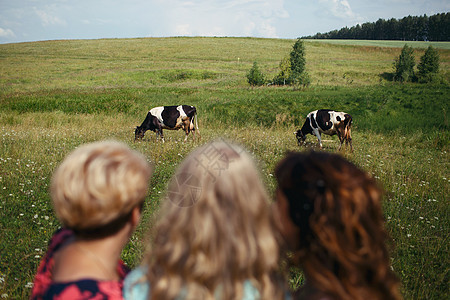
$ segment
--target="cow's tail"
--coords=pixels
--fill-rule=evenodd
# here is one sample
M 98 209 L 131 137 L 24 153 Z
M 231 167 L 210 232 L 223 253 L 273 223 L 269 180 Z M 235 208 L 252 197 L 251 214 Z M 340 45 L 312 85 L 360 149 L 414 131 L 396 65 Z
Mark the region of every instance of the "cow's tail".
M 194 118 L 195 122 L 196 132 L 200 139 L 200 137 L 201 137 L 198 124 L 198 118 L 197 111 L 195 110 L 193 118 Z

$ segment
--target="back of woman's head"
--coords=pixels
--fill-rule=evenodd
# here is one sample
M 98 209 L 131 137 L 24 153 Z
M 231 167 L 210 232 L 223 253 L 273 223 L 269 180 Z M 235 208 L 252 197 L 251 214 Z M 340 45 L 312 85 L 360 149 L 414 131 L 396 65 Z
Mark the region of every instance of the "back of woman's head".
M 400 297 L 397 280 L 390 268 L 390 262 L 386 244 L 387 234 L 384 228 L 381 204 L 382 193 L 373 178 L 339 155 L 322 152 L 312 152 L 307 154 L 290 153 L 278 164 L 275 173 L 279 188 L 285 195 L 289 203 L 289 211 L 292 222 L 300 229 L 299 250 L 300 265 L 311 280 L 310 282 L 326 294 L 337 299 L 395 299 Z
M 152 295 L 154 299 L 174 299 L 183 289 L 187 294 L 185 299 L 207 299 L 215 296 L 219 299 L 235 299 L 242 295 L 243 282 L 250 279 L 261 292 L 264 299 L 274 297 L 278 292 L 269 278 L 277 268 L 278 258 L 278 248 L 273 231 L 273 224 L 270 218 L 267 194 L 261 181 L 253 159 L 241 148 L 225 142 L 217 141 L 208 144 L 194 151 L 181 165 L 169 185 L 167 198 L 158 224 L 156 228 L 153 250 L 150 254 Z
M 131 149 L 123 143 L 112 141 L 105 141 L 82 145 L 69 154 L 53 174 L 51 185 L 51 196 L 53 201 L 55 212 L 63 225 L 74 230 L 79 233 L 91 235 L 112 233 L 123 222 L 117 222 L 130 213 L 133 207 L 142 204 L 147 192 L 148 184 L 152 171 L 151 167 L 143 155 Z M 107 227 L 116 222 L 118 226 Z

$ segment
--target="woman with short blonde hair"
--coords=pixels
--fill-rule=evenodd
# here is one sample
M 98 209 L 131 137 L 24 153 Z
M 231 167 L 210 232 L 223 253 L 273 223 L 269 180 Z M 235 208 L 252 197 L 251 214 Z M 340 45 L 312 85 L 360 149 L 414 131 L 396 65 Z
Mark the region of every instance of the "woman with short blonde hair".
M 112 141 L 104 141 L 81 146 L 69 154 L 53 174 L 51 185 L 51 196 L 55 212 L 63 227 L 52 238 L 46 255 L 40 265 L 34 281 L 31 299 L 50 299 L 57 298 L 74 299 L 80 297 L 84 299 L 97 298 L 122 299 L 122 291 L 123 279 L 129 270 L 120 259 L 121 252 L 139 222 L 142 206 L 147 193 L 149 180 L 153 169 L 143 155 L 131 149 L 123 143 Z
M 280 299 L 284 297 L 284 291 L 277 274 L 278 266 L 278 246 L 275 237 L 273 224 L 269 211 L 268 197 L 253 160 L 249 154 L 239 147 L 222 141 L 216 141 L 197 149 L 184 160 L 169 184 L 167 198 L 164 202 L 152 235 L 153 242 L 142 267 L 132 272 L 125 281 L 124 299 Z
M 92 231 L 98 234 L 101 228 L 110 225 L 111 221 L 116 221 L 131 211 L 133 207 L 142 204 L 147 192 L 151 169 L 145 158 L 139 153 L 131 150 L 124 144 L 113 141 L 104 141 L 85 145 L 77 149 L 67 157 L 54 173 L 51 184 L 51 195 L 56 215 L 63 225 L 81 233 L 87 233 Z

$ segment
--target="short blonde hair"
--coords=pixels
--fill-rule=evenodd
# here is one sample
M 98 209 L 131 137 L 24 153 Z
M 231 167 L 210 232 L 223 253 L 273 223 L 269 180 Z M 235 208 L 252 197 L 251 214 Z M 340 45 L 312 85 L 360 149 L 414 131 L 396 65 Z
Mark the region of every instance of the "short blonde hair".
M 273 299 L 282 298 L 283 290 L 281 282 L 277 276 L 278 266 L 278 246 L 274 233 L 274 224 L 270 214 L 269 199 L 252 157 L 241 148 L 223 141 L 216 141 L 199 148 L 187 157 L 173 177 L 168 189 L 168 196 L 163 206 L 157 225 L 154 229 L 153 249 L 148 253 L 149 277 L 152 299 L 174 299 L 183 294 L 186 299 L 242 299 L 244 281 L 249 280 L 260 293 L 260 299 Z
M 152 167 L 142 154 L 132 150 L 124 144 L 116 141 L 102 141 L 81 146 L 69 154 L 53 174 L 50 191 L 56 215 L 64 226 L 79 231 L 89 231 L 106 225 L 130 213 L 135 206 L 142 203 L 147 193 L 149 180 L 152 172 Z

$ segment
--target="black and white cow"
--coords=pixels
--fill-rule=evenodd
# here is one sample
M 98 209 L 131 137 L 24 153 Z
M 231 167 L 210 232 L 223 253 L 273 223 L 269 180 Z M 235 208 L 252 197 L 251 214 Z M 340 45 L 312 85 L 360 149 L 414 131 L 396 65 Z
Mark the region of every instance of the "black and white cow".
M 183 105 L 179 105 L 177 106 L 161 106 L 152 108 L 148 113 L 145 119 L 141 125 L 136 127 L 135 132 L 135 140 L 143 138 L 146 131 L 149 130 L 156 132 L 157 136 L 160 135 L 164 143 L 163 129 L 176 130 L 182 128 L 186 134 L 184 141 L 186 141 L 191 130 L 194 138 L 195 138 L 195 128 L 193 123 L 195 118 L 197 130 L 198 132 L 198 124 L 196 118 L 197 113 L 195 106 Z
M 314 134 L 317 138 L 321 149 L 322 148 L 321 133 L 323 133 L 331 136 L 337 134 L 340 142 L 339 150 L 340 150 L 344 141 L 348 145 L 349 143 L 352 151 L 351 125 L 352 123 L 352 118 L 350 114 L 343 112 L 338 112 L 326 109 L 321 109 L 319 110 L 313 111 L 308 114 L 304 123 L 301 129 L 294 132 L 300 146 L 305 142 L 307 134 Z

